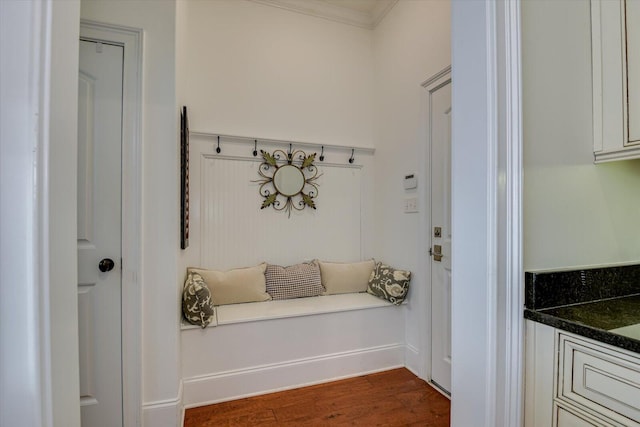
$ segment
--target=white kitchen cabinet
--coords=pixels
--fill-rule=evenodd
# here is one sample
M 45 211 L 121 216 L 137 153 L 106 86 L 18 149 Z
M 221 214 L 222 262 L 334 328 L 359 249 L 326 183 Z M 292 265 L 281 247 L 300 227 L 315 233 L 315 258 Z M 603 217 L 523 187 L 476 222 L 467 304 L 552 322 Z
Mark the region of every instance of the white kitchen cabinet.
M 640 0 L 591 0 L 592 64 L 593 94 L 593 123 L 594 151 L 596 163 L 608 161 L 640 158 Z
M 581 427 L 588 426 L 611 427 L 640 427 L 640 355 L 586 338 L 565 332 L 543 324 L 526 320 L 526 356 L 525 427 Z

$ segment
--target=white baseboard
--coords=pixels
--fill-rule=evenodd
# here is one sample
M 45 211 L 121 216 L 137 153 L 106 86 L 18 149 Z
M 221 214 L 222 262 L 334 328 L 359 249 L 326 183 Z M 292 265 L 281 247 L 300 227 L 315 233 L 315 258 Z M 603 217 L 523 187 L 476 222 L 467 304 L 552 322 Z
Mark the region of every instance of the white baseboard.
M 405 367 L 415 375 L 423 380 L 427 381 L 426 374 L 422 371 L 424 371 L 424 358 L 421 358 L 419 350 L 415 347 L 407 343 L 405 353 Z
M 142 407 L 142 427 L 181 427 L 183 424 L 183 417 L 184 409 L 182 400 L 183 396 L 183 383 L 180 381 L 178 394 L 177 398 L 167 400 L 145 403 Z
M 321 356 L 290 361 L 276 364 L 259 366 L 183 379 L 184 388 L 183 403 L 185 408 L 195 407 L 272 392 L 332 381 L 405 366 L 405 345 L 395 344 Z

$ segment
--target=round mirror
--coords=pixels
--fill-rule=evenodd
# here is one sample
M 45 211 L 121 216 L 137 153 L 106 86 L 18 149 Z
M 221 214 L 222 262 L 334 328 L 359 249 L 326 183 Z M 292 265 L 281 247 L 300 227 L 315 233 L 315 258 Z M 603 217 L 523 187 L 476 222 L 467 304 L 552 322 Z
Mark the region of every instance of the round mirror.
M 277 169 L 273 177 L 273 183 L 277 191 L 284 196 L 291 197 L 296 195 L 301 192 L 304 187 L 305 179 L 303 172 L 297 167 L 293 165 L 283 165 Z

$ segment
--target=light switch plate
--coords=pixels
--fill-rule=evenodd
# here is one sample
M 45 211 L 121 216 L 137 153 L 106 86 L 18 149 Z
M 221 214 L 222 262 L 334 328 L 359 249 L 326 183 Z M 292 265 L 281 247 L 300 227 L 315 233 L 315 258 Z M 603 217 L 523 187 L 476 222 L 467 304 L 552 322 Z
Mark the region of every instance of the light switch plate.
M 404 201 L 404 212 L 407 213 L 417 213 L 418 211 L 418 200 L 415 196 L 411 198 L 406 198 Z

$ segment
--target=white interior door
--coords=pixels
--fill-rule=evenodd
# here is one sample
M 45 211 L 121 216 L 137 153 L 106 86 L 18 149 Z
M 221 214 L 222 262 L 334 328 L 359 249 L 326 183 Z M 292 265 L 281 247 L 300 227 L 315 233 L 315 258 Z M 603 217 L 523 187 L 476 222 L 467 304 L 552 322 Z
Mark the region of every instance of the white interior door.
M 431 185 L 431 278 L 432 290 L 431 323 L 432 327 L 431 381 L 445 392 L 450 393 L 451 386 L 451 237 L 451 81 L 449 73 L 427 87 L 429 99 L 429 126 Z
M 86 427 L 111 427 L 123 425 L 122 410 L 121 252 L 121 161 L 122 125 L 123 47 L 86 41 L 80 41 L 78 125 L 78 291 L 80 366 L 80 394 L 82 425 Z

